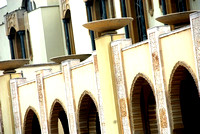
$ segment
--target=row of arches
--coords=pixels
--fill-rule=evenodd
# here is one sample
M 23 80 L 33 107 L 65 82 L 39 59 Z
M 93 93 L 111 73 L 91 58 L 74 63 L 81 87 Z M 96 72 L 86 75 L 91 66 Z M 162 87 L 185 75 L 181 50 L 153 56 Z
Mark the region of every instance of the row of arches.
M 83 95 L 81 101 L 79 105 L 79 113 L 78 117 L 79 123 L 79 130 L 81 134 L 85 134 L 92 133 L 100 134 L 101 132 L 99 116 L 96 104 L 92 97 L 88 94 L 84 94 L 86 95 Z M 50 125 L 50 130 L 51 134 L 68 134 L 70 133 L 69 130 L 68 120 L 66 112 L 63 107 L 60 101 L 56 100 L 53 105 L 52 108 L 51 112 Z M 39 117 L 35 109 L 30 107 L 27 111 L 25 116 L 24 127 L 23 129 L 25 134 L 40 134 L 41 132 L 40 122 Z
M 198 94 L 197 83 L 195 78 L 188 67 L 183 65 L 178 65 L 180 66 L 176 66 L 172 73 L 169 86 L 169 90 L 167 96 L 168 105 L 171 128 L 172 134 L 196 133 L 200 133 L 198 127 L 200 119 L 200 99 Z M 155 134 L 159 133 L 159 129 L 156 99 L 153 87 L 149 79 L 143 75 L 139 74 L 133 82 L 132 88 L 130 96 L 130 113 L 132 125 L 131 124 L 133 133 L 146 134 Z M 77 114 L 78 119 L 79 131 L 82 134 L 94 133 L 101 134 L 101 129 L 98 110 L 98 106 L 91 95 L 87 93 L 82 95 Z M 69 134 L 69 129 L 68 124 L 67 115 L 63 107 L 59 101 L 56 101 L 53 106 L 51 115 L 50 124 L 50 130 L 52 134 L 59 132 L 59 124 L 61 125 L 64 133 Z M 41 133 L 40 125 L 38 117 L 36 113 L 33 109 L 29 109 L 26 116 L 24 125 L 24 129 L 25 133 Z
M 188 67 L 181 63 L 176 65 L 171 75 L 168 89 L 167 98 L 168 103 L 169 113 L 171 128 L 171 133 L 175 134 L 200 133 L 198 127 L 200 120 L 200 98 L 198 94 L 197 82 L 192 72 Z M 130 114 L 132 121 L 132 129 L 135 133 L 146 134 L 155 134 L 159 133 L 159 129 L 158 118 L 157 110 L 156 99 L 153 87 L 149 79 L 142 75 L 139 74 L 134 81 L 132 87 L 130 98 Z

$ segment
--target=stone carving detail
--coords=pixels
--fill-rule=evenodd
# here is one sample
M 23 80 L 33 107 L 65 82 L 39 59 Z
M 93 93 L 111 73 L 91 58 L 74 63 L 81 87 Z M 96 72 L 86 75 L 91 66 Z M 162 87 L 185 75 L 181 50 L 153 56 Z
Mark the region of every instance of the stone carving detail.
M 41 73 L 37 73 L 39 74 L 36 74 L 36 79 L 38 92 L 39 102 L 40 111 L 40 115 L 41 129 L 42 133 L 47 134 L 48 134 L 48 129 L 46 113 L 46 108 L 45 103 L 43 84 L 42 74 Z
M 166 114 L 165 109 L 161 108 L 163 109 L 158 110 L 161 111 L 158 113 L 160 113 L 161 127 L 163 128 L 167 128 L 167 118 Z
M 68 9 L 69 10 L 70 9 L 69 4 L 69 0 L 61 0 L 61 7 L 60 5 L 62 12 L 62 18 L 65 18 L 65 15 Z
M 155 91 L 156 97 L 158 101 L 157 100 L 158 105 L 159 119 L 161 127 L 161 133 L 168 133 L 170 132 L 169 127 L 169 122 L 167 116 L 167 103 L 165 97 L 164 81 L 163 78 L 161 62 L 160 56 L 159 45 L 159 34 L 164 33 L 162 32 L 167 32 L 167 28 L 163 27 L 157 27 L 153 29 L 151 29 L 148 31 L 149 39 L 150 50 L 152 61 L 153 66 L 154 80 Z
M 17 79 L 12 79 L 10 82 L 11 97 L 12 103 L 13 113 L 14 119 L 15 129 L 15 133 L 17 134 L 21 134 L 22 132 L 21 120 L 20 111 L 19 101 L 18 90 L 18 84 L 25 82 L 26 79 L 22 79 L 24 78 L 20 79 L 19 78 Z
M 191 28 L 193 39 L 194 50 L 196 62 L 198 76 L 197 80 L 198 79 L 199 82 L 200 78 L 200 12 L 195 12 L 197 13 L 194 13 L 190 16 Z M 199 97 L 200 95 L 200 83 L 198 83 L 199 89 Z
M 116 86 L 118 97 L 118 102 L 120 111 L 121 119 L 123 127 L 123 133 L 127 134 L 131 134 L 130 124 L 128 112 L 128 104 L 127 100 L 125 84 L 124 77 L 123 67 L 122 62 L 121 49 L 124 47 L 131 45 L 131 40 L 123 40 L 125 39 L 117 41 L 111 43 L 112 47 L 112 52 L 114 67 L 114 71 Z
M 93 63 L 95 71 L 95 76 L 97 88 L 98 98 L 99 115 L 101 127 L 101 133 L 104 134 L 106 133 L 105 122 L 104 116 L 103 103 L 101 92 L 100 85 L 99 72 L 97 59 L 97 55 L 93 53 Z
M 6 23 L 5 21 L 6 27 L 6 35 L 9 35 L 10 33 L 11 28 L 13 27 L 16 31 L 17 32 L 21 30 L 25 30 L 24 19 L 24 12 L 26 11 L 22 10 L 17 10 L 11 13 L 6 14 L 5 17 L 5 19 Z
M 75 112 L 75 108 L 73 100 L 74 100 L 73 91 L 71 83 L 71 67 L 78 64 L 79 62 L 79 60 L 68 60 L 64 62 L 62 66 L 63 66 L 63 71 L 65 83 L 66 90 L 67 106 L 67 112 L 69 119 L 68 119 L 69 121 L 70 133 L 75 134 L 77 133 L 76 119 Z
M 121 99 L 120 102 L 120 108 L 121 116 L 123 117 L 127 116 L 126 106 L 125 101 L 125 99 Z
M 15 29 L 16 23 L 17 18 L 16 20 L 16 14 L 14 13 L 10 14 L 6 17 L 7 24 L 7 27 L 10 31 L 11 27 L 14 27 Z

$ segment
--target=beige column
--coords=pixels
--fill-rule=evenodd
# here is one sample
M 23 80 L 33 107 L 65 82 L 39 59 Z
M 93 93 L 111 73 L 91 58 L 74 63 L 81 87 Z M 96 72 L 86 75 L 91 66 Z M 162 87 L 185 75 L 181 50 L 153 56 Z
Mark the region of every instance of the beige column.
M 165 91 L 166 92 L 164 80 L 162 69 L 163 69 L 161 56 L 160 51 L 159 39 L 159 35 L 166 33 L 170 31 L 170 27 L 168 26 L 161 26 L 157 27 L 154 27 L 150 29 L 147 30 L 148 34 L 150 49 L 151 59 L 152 59 L 154 82 L 153 80 L 155 90 L 155 94 L 157 109 L 157 115 L 159 122 L 160 133 L 163 134 L 167 134 L 171 133 L 169 121 L 167 104 L 166 95 Z
M 21 117 L 20 111 L 21 112 L 20 106 L 19 104 L 18 85 L 25 82 L 27 80 L 24 78 L 14 78 L 16 79 L 11 79 L 10 82 L 10 91 L 11 93 L 12 107 L 14 120 L 15 134 L 22 134 L 22 124 L 23 126 L 22 122 Z
M 131 39 L 120 39 L 122 40 L 118 40 L 111 43 L 112 49 L 112 55 L 114 71 L 115 83 L 118 100 L 119 111 L 120 115 L 120 119 L 122 126 L 122 133 L 127 134 L 131 134 L 131 127 L 129 117 L 128 103 L 127 90 L 125 85 L 125 81 L 123 68 L 122 57 L 122 53 L 121 49 L 132 44 L 132 43 Z
M 101 91 L 102 95 L 102 101 L 104 113 L 105 124 L 106 130 L 104 131 L 108 134 L 121 134 L 122 132 L 121 123 L 119 113 L 117 96 L 116 87 L 115 81 L 113 64 L 111 47 L 110 43 L 115 40 L 123 38 L 125 36 L 119 35 L 105 35 L 95 40 L 96 44 L 97 60 L 99 72 L 100 86 Z
M 41 130 L 42 134 L 48 134 L 49 132 L 47 116 L 46 100 L 45 90 L 43 85 L 44 85 L 43 77 L 48 74 L 50 73 L 50 69 L 46 69 L 42 70 L 36 71 L 36 79 L 38 94 L 39 101 L 40 115 L 40 120 Z
M 71 78 L 72 80 L 71 67 L 72 67 L 79 64 L 80 62 L 80 60 L 78 59 L 71 59 L 69 60 L 63 61 L 62 64 L 62 68 L 64 77 L 66 93 L 67 105 L 67 113 L 68 121 L 70 132 L 70 134 L 77 134 L 77 129 L 76 116 L 75 112 L 76 112 L 74 100 L 74 94 L 71 82 L 72 82 Z
M 195 61 L 196 67 L 197 71 L 196 69 L 197 75 L 198 85 L 199 97 L 200 95 L 200 12 L 197 12 L 190 14 L 190 21 L 192 36 L 194 49 Z

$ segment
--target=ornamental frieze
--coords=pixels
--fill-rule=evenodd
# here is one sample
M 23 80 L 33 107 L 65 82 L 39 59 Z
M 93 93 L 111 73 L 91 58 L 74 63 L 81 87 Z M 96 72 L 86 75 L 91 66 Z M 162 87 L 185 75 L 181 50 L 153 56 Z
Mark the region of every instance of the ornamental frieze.
M 24 14 L 25 10 L 16 10 L 16 11 L 9 13 L 6 14 L 5 17 L 6 33 L 6 35 L 10 35 L 10 31 L 12 27 L 13 28 L 17 31 L 15 32 L 20 31 L 21 31 L 25 30 L 24 21 Z

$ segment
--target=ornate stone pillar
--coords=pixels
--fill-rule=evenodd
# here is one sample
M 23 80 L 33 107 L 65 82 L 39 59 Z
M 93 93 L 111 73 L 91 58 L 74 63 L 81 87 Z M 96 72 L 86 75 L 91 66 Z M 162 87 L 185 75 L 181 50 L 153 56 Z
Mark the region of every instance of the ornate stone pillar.
M 67 111 L 68 121 L 70 132 L 70 134 L 77 134 L 77 124 L 76 119 L 74 99 L 74 94 L 71 82 L 71 67 L 79 64 L 80 62 L 80 60 L 78 59 L 72 59 L 64 61 L 62 63 L 62 68 L 64 77 L 66 93 L 67 105 Z
M 192 36 L 194 49 L 195 61 L 197 72 L 198 87 L 199 97 L 200 95 L 200 12 L 196 12 L 191 14 L 190 15 L 190 21 Z
M 13 40 L 13 39 L 11 35 L 8 35 L 9 42 L 10 44 L 11 58 L 11 59 L 15 59 L 14 51 Z
M 19 103 L 18 87 L 18 84 L 23 83 L 27 80 L 24 78 L 17 78 L 15 79 L 11 79 L 10 82 L 11 98 L 12 104 L 13 114 L 14 120 L 15 134 L 22 134 L 22 126 L 21 115 L 20 113 L 21 111 Z
M 122 53 L 121 49 L 132 44 L 131 40 L 129 39 L 122 39 L 120 40 L 116 40 L 118 41 L 111 42 L 112 52 L 113 61 L 114 71 L 116 89 L 118 98 L 118 102 L 120 117 L 121 122 L 123 131 L 121 131 L 125 134 L 131 134 L 131 127 L 129 117 L 128 103 L 127 90 L 125 85 L 125 81 L 123 68 L 122 57 Z
M 43 83 L 43 76 L 44 76 L 50 73 L 50 69 L 48 69 L 44 70 L 46 69 L 42 70 L 36 71 L 36 79 L 38 94 L 39 101 L 40 115 L 40 119 L 41 131 L 43 134 L 47 134 L 49 133 L 48 130 L 49 130 L 48 127 L 47 115 L 46 104 L 46 98 Z
M 154 82 L 153 80 L 155 91 L 155 95 L 157 107 L 157 116 L 159 121 L 160 133 L 163 134 L 169 134 L 170 132 L 170 126 L 169 121 L 167 104 L 165 92 L 166 91 L 164 83 L 164 79 L 162 69 L 162 65 L 160 51 L 159 39 L 159 35 L 166 33 L 170 31 L 170 27 L 168 26 L 161 26 L 157 27 L 154 27 L 148 30 L 149 45 L 152 62 L 153 66 L 153 70 Z
M 101 134 L 106 134 L 106 129 L 104 115 L 104 111 L 102 101 L 102 96 L 100 86 L 99 71 L 97 59 L 97 55 L 96 52 L 93 52 L 92 57 L 93 55 L 93 63 L 95 71 L 95 76 L 97 88 L 98 98 L 98 100 L 99 114 L 101 129 Z

